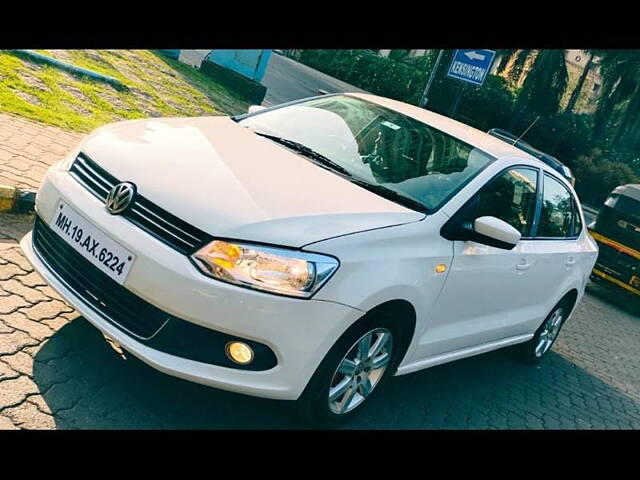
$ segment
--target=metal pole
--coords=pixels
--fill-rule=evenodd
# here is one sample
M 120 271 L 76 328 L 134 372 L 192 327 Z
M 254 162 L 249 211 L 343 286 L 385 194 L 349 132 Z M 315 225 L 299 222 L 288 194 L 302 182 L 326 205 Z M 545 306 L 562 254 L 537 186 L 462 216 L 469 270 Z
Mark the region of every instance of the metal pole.
M 460 82 L 457 93 L 455 101 L 450 112 L 449 116 L 453 118 L 455 115 L 457 111 L 459 103 L 461 98 L 464 85 L 464 83 Z
M 443 53 L 443 49 L 440 49 L 438 56 L 430 74 L 430 75 L 428 80 L 418 106 L 425 107 L 428 101 L 428 97 L 427 96 L 435 75 L 436 71 L 438 67 Z

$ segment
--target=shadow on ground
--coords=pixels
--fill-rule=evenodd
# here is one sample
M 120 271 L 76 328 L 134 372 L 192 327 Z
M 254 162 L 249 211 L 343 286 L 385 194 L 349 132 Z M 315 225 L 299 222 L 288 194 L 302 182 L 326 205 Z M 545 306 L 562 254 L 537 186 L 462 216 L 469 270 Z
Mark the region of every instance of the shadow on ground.
M 0 243 L 8 244 L 12 244 L 21 240 L 24 235 L 32 229 L 35 218 L 34 214 L 25 215 L 19 214 L 0 213 Z
M 515 362 L 509 350 L 495 352 L 393 379 L 362 413 L 349 424 L 349 428 L 456 428 L 639 428 L 639 406 L 635 401 L 555 353 L 550 354 L 542 368 L 526 366 Z M 37 353 L 34 364 L 34 379 L 59 428 L 130 429 L 187 429 L 196 428 L 253 429 L 306 428 L 292 414 L 289 403 L 255 398 L 217 390 L 184 381 L 159 373 L 131 356 L 124 361 L 107 345 L 101 334 L 82 317 L 78 317 L 54 335 Z M 603 415 L 602 402 L 606 400 L 610 414 Z
M 587 288 L 588 293 L 624 311 L 625 312 L 640 318 L 640 297 L 634 294 L 614 285 L 608 285 L 599 281 L 590 281 Z

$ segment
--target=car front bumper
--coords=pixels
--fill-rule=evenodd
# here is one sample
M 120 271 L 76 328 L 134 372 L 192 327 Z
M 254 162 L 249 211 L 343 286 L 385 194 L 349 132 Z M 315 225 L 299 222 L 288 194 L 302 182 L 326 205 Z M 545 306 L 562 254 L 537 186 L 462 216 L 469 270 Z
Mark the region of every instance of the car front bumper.
M 124 218 L 108 214 L 104 205 L 66 172 L 54 165 L 48 172 L 37 195 L 36 210 L 41 219 L 48 223 L 54 214 L 55 207 L 60 197 L 95 226 L 136 254 L 136 259 L 123 286 L 157 308 L 185 321 L 219 332 L 262 343 L 273 351 L 277 360 L 277 366 L 263 371 L 249 371 L 190 360 L 151 348 L 113 324 L 75 293 L 34 251 L 32 233 L 27 234 L 21 241 L 23 251 L 38 273 L 70 304 L 98 329 L 121 345 L 124 349 L 159 371 L 188 380 L 218 388 L 261 397 L 292 400 L 298 398 L 327 352 L 344 331 L 362 315 L 362 311 L 342 304 L 321 300 L 289 298 L 251 290 L 221 282 L 202 275 L 186 256 L 175 251 L 138 228 Z

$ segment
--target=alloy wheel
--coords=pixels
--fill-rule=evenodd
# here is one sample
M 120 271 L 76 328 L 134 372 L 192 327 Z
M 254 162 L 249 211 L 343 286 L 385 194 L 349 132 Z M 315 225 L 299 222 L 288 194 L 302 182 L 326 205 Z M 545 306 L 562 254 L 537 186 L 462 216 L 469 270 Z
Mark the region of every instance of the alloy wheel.
M 545 322 L 543 329 L 540 334 L 538 343 L 535 349 L 535 355 L 539 358 L 543 356 L 550 349 L 560 330 L 563 319 L 563 309 L 558 307 L 549 317 Z
M 353 344 L 341 361 L 331 380 L 328 397 L 328 404 L 331 411 L 336 414 L 344 414 L 353 410 L 364 402 L 371 394 L 382 378 L 389 364 L 393 349 L 393 336 L 387 328 L 377 328 L 368 332 Z

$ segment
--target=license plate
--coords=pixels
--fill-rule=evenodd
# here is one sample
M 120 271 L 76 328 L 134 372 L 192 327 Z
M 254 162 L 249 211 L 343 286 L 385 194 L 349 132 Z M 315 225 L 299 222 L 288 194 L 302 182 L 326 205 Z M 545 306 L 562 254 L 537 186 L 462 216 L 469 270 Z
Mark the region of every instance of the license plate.
M 119 284 L 123 284 L 136 256 L 93 225 L 62 200 L 59 200 L 49 226 L 57 233 L 70 245 L 85 258 Z

